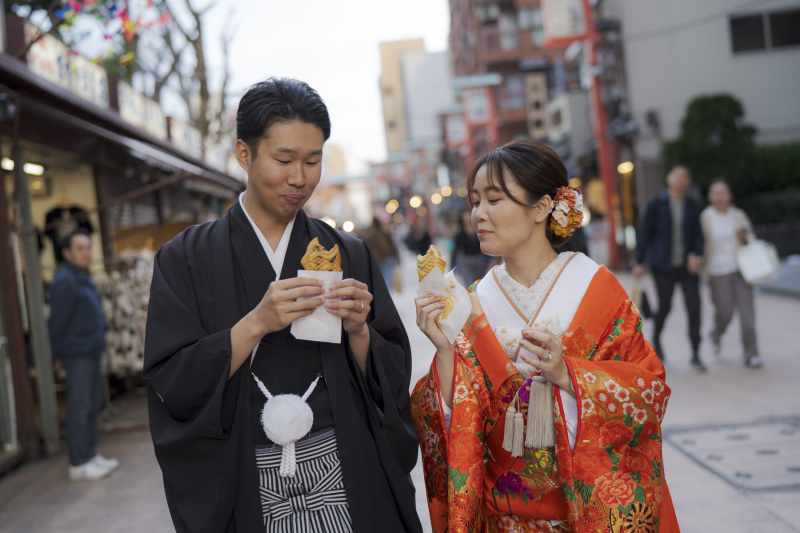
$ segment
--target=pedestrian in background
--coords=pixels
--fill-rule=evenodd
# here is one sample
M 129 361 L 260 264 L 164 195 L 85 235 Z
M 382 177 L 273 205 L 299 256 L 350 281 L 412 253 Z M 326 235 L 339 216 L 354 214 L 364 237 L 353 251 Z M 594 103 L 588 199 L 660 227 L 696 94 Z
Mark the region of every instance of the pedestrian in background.
M 688 317 L 688 329 L 692 352 L 691 368 L 701 373 L 707 369 L 699 357 L 700 335 L 700 306 L 698 273 L 702 265 L 704 241 L 699 219 L 700 211 L 698 203 L 686 194 L 691 182 L 690 170 L 681 164 L 671 169 L 666 179 L 667 188 L 649 200 L 639 228 L 633 273 L 637 279 L 643 275 L 645 263 L 650 266 L 656 284 L 658 296 L 658 308 L 656 312 L 653 345 L 662 361 L 665 355 L 660 340 L 666 318 L 670 311 L 675 283 L 681 283 Z
M 745 245 L 755 238 L 752 223 L 743 211 L 731 204 L 732 198 L 731 190 L 726 182 L 720 179 L 714 182 L 709 189 L 708 196 L 711 204 L 701 213 L 701 224 L 705 240 L 705 261 L 704 274 L 710 286 L 712 301 L 715 307 L 714 326 L 711 335 L 715 355 L 720 353 L 721 338 L 732 318 L 735 308 L 740 319 L 742 343 L 744 350 L 744 365 L 755 368 L 762 366 L 756 341 L 754 302 L 752 287 L 744 280 L 736 261 L 736 252 L 739 247 Z
M 454 238 L 454 245 L 451 260 L 451 267 L 456 269 L 455 274 L 463 284 L 467 287 L 477 280 L 482 278 L 488 270 L 490 258 L 481 252 L 480 241 L 472 226 L 470 211 L 463 211 L 459 218 L 459 229 Z
M 405 243 L 408 249 L 418 254 L 423 255 L 427 252 L 432 242 L 430 234 L 427 229 L 424 219 L 420 218 L 412 225 L 406 238 Z
M 101 369 L 101 358 L 105 345 L 105 319 L 97 290 L 88 270 L 92 260 L 91 239 L 86 231 L 79 229 L 69 234 L 63 241 L 62 250 L 64 261 L 60 270 L 56 273 L 50 288 L 50 302 L 51 310 L 48 324 L 53 358 L 57 369 L 63 368 L 66 374 L 67 408 L 65 423 L 70 466 L 68 471 L 70 480 L 95 480 L 103 478 L 119 466 L 118 460 L 106 458 L 97 453 L 98 429 L 98 416 L 102 406 Z
M 378 263 L 385 282 L 389 286 L 392 284 L 395 267 L 399 261 L 400 257 L 392 235 L 389 230 L 385 228 L 381 222 L 377 217 L 373 217 L 370 227 L 364 237 L 364 241 L 370 249 Z

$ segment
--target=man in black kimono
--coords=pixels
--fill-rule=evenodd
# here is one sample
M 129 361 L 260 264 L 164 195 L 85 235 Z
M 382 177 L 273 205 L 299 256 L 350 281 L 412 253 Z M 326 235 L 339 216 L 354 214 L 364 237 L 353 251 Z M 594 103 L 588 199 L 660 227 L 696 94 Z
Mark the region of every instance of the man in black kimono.
M 237 118 L 236 158 L 248 174 L 248 188 L 226 215 L 214 222 L 189 228 L 166 244 L 156 256 L 147 326 L 144 373 L 147 382 L 151 432 L 164 479 L 165 493 L 177 532 L 338 531 L 421 531 L 409 474 L 418 456 L 409 407 L 411 356 L 407 337 L 377 265 L 365 243 L 306 215 L 302 209 L 320 180 L 322 149 L 331 132 L 327 110 L 318 93 L 303 82 L 272 78 L 249 89 L 240 102 Z M 293 477 L 280 476 L 267 462 L 279 446 L 269 441 L 261 424 L 261 410 L 266 400 L 254 378 L 260 380 L 272 394 L 303 394 L 318 375 L 323 375 L 307 402 L 314 414 L 310 434 L 297 442 L 297 474 Z M 344 280 L 330 284 L 325 294 L 318 280 L 296 277 L 308 243 L 316 237 L 327 250 L 339 244 Z M 321 305 L 343 321 L 341 344 L 297 340 L 290 332 L 291 322 L 310 314 Z M 312 451 L 308 462 L 301 466 L 303 450 Z

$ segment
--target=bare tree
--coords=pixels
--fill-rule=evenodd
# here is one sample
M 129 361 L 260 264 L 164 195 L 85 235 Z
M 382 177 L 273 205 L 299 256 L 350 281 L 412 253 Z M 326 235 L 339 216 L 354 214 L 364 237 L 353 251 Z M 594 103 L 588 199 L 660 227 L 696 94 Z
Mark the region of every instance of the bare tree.
M 214 4 L 210 3 L 203 8 L 195 8 L 190 0 L 154 0 L 153 4 L 162 15 L 172 15 L 169 23 L 164 25 L 157 40 L 140 41 L 139 61 L 138 67 L 149 79 L 152 97 L 161 103 L 164 89 L 173 89 L 185 103 L 190 124 L 199 130 L 203 136 L 218 140 L 220 132 L 211 125 L 222 124 L 230 74 L 228 67 L 230 45 L 233 39 L 232 12 L 230 12 L 220 39 L 223 55 L 222 73 L 218 93 L 212 94 L 209 68 L 206 57 L 203 19 Z
M 229 11 L 220 39 L 223 56 L 223 63 L 219 76 L 213 76 L 206 57 L 204 26 L 204 18 L 215 5 L 214 0 L 153 0 L 150 8 L 157 11 L 159 24 L 139 28 L 132 34 L 117 38 L 114 52 L 102 58 L 102 63 L 111 76 L 133 81 L 134 73 L 141 73 L 144 92 L 161 104 L 165 90 L 174 91 L 185 104 L 189 123 L 200 131 L 204 138 L 209 137 L 216 143 L 223 131 L 229 77 L 229 49 L 234 36 L 233 11 Z M 71 47 L 81 44 L 71 41 L 70 24 L 64 14 L 70 12 L 94 16 L 101 26 L 111 18 L 102 15 L 127 10 L 128 2 L 123 0 L 105 0 L 85 4 L 77 8 L 62 0 L 12 0 L 5 5 L 9 11 L 23 14 L 29 19 L 36 13 L 49 21 L 49 30 L 38 32 L 21 53 L 21 57 L 48 31 L 60 37 Z M 198 1 L 206 2 L 205 8 L 194 7 Z M 218 92 L 212 91 L 212 81 Z

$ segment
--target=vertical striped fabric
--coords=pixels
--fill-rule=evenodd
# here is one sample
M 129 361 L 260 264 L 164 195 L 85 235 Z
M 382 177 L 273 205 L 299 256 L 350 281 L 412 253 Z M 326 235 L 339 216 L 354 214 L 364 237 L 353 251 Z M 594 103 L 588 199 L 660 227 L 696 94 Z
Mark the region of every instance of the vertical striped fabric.
M 294 477 L 281 477 L 279 473 L 282 453 L 282 447 L 278 445 L 256 446 L 256 454 L 261 500 L 266 533 L 292 533 L 309 532 L 334 533 L 352 533 L 352 524 L 348 507 L 341 466 L 333 426 L 318 431 L 299 441 L 295 445 L 297 470 Z

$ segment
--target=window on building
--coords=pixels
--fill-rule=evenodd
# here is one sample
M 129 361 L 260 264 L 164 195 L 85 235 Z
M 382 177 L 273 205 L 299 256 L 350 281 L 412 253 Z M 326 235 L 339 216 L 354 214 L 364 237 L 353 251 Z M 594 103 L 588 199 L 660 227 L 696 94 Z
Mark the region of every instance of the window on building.
M 772 47 L 779 47 L 800 45 L 800 8 L 794 10 L 774 12 L 769 14 L 769 22 Z
M 762 50 L 766 48 L 766 43 L 763 18 L 762 14 L 734 17 L 730 18 L 730 23 L 733 52 L 737 53 L 756 50 Z
M 524 8 L 518 9 L 518 24 L 521 29 L 530 31 L 531 39 L 532 44 L 533 44 L 539 48 L 544 38 L 544 32 L 542 10 L 540 6 Z
M 503 14 L 498 18 L 498 26 L 500 33 L 500 48 L 505 51 L 518 49 L 518 28 L 516 23 L 516 19 L 513 15 Z
M 731 41 L 733 52 L 738 53 L 772 49 L 777 48 L 800 45 L 800 9 L 769 12 L 740 16 L 730 17 Z
M 502 111 L 507 111 L 520 110 L 524 109 L 525 104 L 524 89 L 524 82 L 521 74 L 505 75 L 505 84 L 497 88 L 498 106 Z
M 562 115 L 562 111 L 558 108 L 551 116 L 551 122 L 554 127 L 560 127 L 562 123 L 563 120 Z

